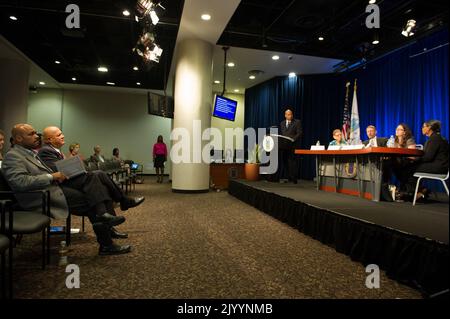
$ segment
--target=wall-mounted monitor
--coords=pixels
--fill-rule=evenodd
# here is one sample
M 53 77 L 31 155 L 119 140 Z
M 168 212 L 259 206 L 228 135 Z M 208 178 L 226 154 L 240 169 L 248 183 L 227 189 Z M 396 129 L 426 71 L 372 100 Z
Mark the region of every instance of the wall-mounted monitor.
M 213 116 L 219 118 L 231 121 L 235 120 L 237 105 L 237 101 L 232 100 L 228 98 L 224 97 L 220 95 L 216 95 L 214 103 Z
M 154 115 L 160 116 L 168 118 L 173 118 L 174 108 L 174 103 L 172 98 L 167 96 L 157 94 L 150 92 L 148 92 L 148 113 Z

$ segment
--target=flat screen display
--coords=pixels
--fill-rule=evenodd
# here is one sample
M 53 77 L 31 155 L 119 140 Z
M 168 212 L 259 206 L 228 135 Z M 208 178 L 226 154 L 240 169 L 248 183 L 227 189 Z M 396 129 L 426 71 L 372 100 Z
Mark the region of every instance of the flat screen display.
M 235 101 L 219 95 L 216 95 L 214 104 L 213 115 L 215 117 L 231 121 L 235 120 L 237 105 L 237 101 Z

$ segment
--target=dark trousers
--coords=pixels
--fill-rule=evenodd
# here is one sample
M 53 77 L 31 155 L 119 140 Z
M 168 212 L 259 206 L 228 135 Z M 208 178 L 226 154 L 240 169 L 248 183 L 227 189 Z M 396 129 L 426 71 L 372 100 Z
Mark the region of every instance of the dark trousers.
M 397 177 L 400 181 L 401 185 L 401 189 L 407 192 L 412 194 L 414 193 L 418 178 L 412 176 L 417 172 L 435 174 L 446 174 L 449 168 L 439 166 L 431 162 L 427 163 L 413 163 L 406 164 L 402 171 L 397 173 Z
M 75 215 L 82 216 L 87 216 L 92 224 L 98 243 L 103 246 L 107 246 L 112 244 L 111 233 L 111 227 L 102 223 L 98 223 L 98 216 L 94 207 L 92 207 L 84 193 L 80 191 L 73 188 L 62 185 L 61 184 L 61 188 L 65 196 L 66 200 L 68 204 L 69 212 Z M 114 213 L 114 210 L 111 204 L 112 212 L 109 213 Z M 108 206 L 105 202 L 105 209 L 109 209 L 106 207 Z
M 112 201 L 119 202 L 125 198 L 125 196 L 123 192 L 104 171 L 96 170 L 76 177 L 72 179 L 67 180 L 62 183 L 62 186 L 75 189 L 85 194 L 87 200 L 91 207 L 94 207 L 99 204 Z
M 290 148 L 288 149 L 280 149 L 279 174 L 279 178 L 286 178 L 286 177 L 291 181 L 296 181 L 297 179 L 297 165 L 296 158 L 294 153 L 294 149 Z

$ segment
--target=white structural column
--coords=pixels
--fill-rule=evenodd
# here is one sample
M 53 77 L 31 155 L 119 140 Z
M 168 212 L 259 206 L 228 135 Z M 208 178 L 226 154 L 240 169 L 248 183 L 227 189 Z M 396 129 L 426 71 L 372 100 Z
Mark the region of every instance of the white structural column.
M 0 129 L 4 130 L 8 138 L 13 125 L 20 123 L 26 123 L 27 119 L 28 101 L 28 84 L 30 68 L 29 63 L 25 61 L 17 59 L 0 59 Z M 5 145 L 6 149 L 9 144 L 8 142 Z
M 190 160 L 179 163 L 172 162 L 172 191 L 177 192 L 205 192 L 209 190 L 209 164 L 202 162 L 202 149 L 209 141 L 202 141 L 201 137 L 204 130 L 210 127 L 211 123 L 213 46 L 208 42 L 197 39 L 184 39 L 178 44 L 177 53 L 175 75 L 174 102 L 175 103 L 173 128 L 175 132 L 185 132 L 185 136 L 173 141 L 173 145 L 183 142 L 189 154 L 182 154 Z

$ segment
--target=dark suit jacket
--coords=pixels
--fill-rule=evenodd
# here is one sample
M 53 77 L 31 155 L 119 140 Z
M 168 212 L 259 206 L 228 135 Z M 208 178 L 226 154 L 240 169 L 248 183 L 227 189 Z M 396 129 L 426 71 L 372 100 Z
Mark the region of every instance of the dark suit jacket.
M 293 119 L 290 124 L 286 129 L 286 120 L 282 121 L 280 124 L 281 135 L 290 137 L 290 138 L 294 139 L 294 143 L 292 144 L 297 144 L 302 134 L 301 120 Z
M 64 193 L 59 185 L 51 181 L 47 174 L 53 173 L 52 170 L 39 160 L 32 156 L 29 151 L 18 145 L 8 151 L 4 159 L 1 172 L 2 172 L 9 185 L 14 192 L 19 192 L 15 195 L 21 207 L 28 210 L 39 210 L 42 206 L 42 198 L 40 194 L 32 193 L 19 193 L 37 190 L 50 190 L 50 195 L 51 213 L 53 218 L 66 218 L 68 215 L 68 204 Z
M 416 171 L 421 172 L 441 174 L 447 173 L 449 166 L 448 159 L 449 161 L 449 148 L 448 141 L 439 134 L 437 133 L 433 133 L 425 144 L 424 147 L 424 155 L 417 160 L 418 165 Z
M 102 162 L 99 157 L 99 156 L 95 154 L 90 156 L 90 161 L 96 163 Z M 102 155 L 103 160 L 107 160 L 103 157 Z
M 57 169 L 55 163 L 57 161 L 64 159 L 63 155 L 57 152 L 54 148 L 49 145 L 44 144 L 44 146 L 38 151 L 38 155 L 41 160 L 49 167 L 55 172 L 57 172 Z
M 377 146 L 380 147 L 386 147 L 387 145 L 387 143 L 389 139 L 387 138 L 382 137 L 380 138 L 377 137 Z M 369 144 L 369 140 L 366 140 L 362 143 L 367 146 Z

